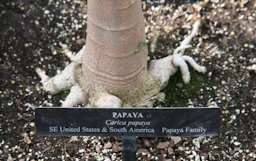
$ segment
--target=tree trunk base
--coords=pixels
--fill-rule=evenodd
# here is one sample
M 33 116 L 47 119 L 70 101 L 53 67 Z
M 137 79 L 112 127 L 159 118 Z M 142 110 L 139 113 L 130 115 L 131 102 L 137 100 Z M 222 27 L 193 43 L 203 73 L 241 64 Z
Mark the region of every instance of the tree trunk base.
M 75 77 L 76 81 L 82 89 L 83 91 L 89 95 L 89 102 L 92 106 L 96 106 L 95 105 L 99 99 L 108 95 L 113 95 L 121 99 L 122 101 L 122 106 L 126 107 L 129 106 L 135 107 L 138 106 L 151 106 L 153 102 L 152 102 L 151 98 L 159 93 L 162 88 L 160 83 L 157 79 L 153 78 L 148 72 L 143 82 L 140 86 L 126 91 L 112 90 L 106 90 L 102 87 L 98 86 L 96 87 L 87 83 L 87 82 L 82 73 L 82 65 L 78 66 L 76 70 Z
M 206 72 L 206 68 L 197 64 L 194 59 L 188 56 L 183 56 L 182 54 L 186 48 L 190 47 L 190 42 L 199 30 L 200 21 L 196 21 L 194 25 L 191 33 L 181 42 L 180 46 L 175 49 L 173 55 L 168 56 L 164 58 L 157 60 L 153 60 L 149 62 L 149 67 L 143 82 L 138 86 L 134 88 L 127 90 L 121 90 L 117 89 L 107 90 L 103 87 L 94 85 L 87 82 L 86 78 L 83 74 L 82 69 L 82 54 L 84 53 L 85 47 L 84 47 L 75 55 L 70 55 L 70 51 L 66 55 L 70 58 L 71 62 L 61 73 L 51 78 L 46 75 L 44 71 L 38 68 L 36 71 L 41 78 L 44 90 L 50 93 L 54 94 L 66 89 L 71 89 L 69 94 L 66 99 L 62 101 L 62 107 L 71 107 L 83 103 L 87 105 L 87 107 L 93 106 L 94 107 L 125 107 L 129 106 L 136 107 L 140 107 L 144 106 L 148 107 L 152 107 L 154 102 L 156 99 L 158 94 L 167 84 L 170 78 L 179 68 L 181 72 L 184 83 L 189 83 L 190 79 L 190 74 L 189 69 L 187 63 L 191 65 L 195 70 L 202 73 Z

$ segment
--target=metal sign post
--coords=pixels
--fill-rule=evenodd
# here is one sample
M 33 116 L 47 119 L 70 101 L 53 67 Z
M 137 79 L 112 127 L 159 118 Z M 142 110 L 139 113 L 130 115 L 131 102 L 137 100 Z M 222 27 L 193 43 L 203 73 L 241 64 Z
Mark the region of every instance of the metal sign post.
M 76 135 L 89 136 L 121 136 L 123 140 L 123 161 L 129 161 L 136 160 L 136 137 L 156 137 L 179 136 L 215 136 L 220 134 L 220 124 L 221 120 L 220 115 L 220 108 L 217 107 L 213 108 L 204 108 L 36 108 L 36 129 L 37 135 L 46 136 L 72 136 Z

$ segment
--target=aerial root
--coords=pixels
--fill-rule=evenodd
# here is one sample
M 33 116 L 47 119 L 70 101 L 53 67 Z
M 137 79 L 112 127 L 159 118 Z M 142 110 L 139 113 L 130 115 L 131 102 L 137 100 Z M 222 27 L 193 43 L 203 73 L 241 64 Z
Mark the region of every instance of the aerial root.
M 94 103 L 94 106 L 101 108 L 117 108 L 122 107 L 122 103 L 123 104 L 121 99 L 113 95 L 109 94 L 106 95 L 101 97 Z
M 60 106 L 65 107 L 72 107 L 79 104 L 86 103 L 86 102 L 88 98 L 87 93 L 86 95 L 77 83 L 76 85 L 72 86 L 70 90 L 70 92 L 64 101 L 61 101 L 62 105 Z

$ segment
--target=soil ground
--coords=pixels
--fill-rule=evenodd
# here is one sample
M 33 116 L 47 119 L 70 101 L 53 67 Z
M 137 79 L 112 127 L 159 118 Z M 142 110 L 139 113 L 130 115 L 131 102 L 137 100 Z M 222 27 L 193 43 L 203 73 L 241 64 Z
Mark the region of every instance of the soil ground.
M 231 1 L 227 0 L 205 0 L 205 5 L 201 1 L 186 3 L 165 2 L 159 3 L 148 1 L 143 1 L 143 9 L 145 13 L 145 19 L 148 44 L 150 51 L 150 58 L 154 59 L 166 56 L 169 51 L 175 48 L 187 33 L 196 17 L 201 17 L 202 23 L 200 33 L 193 41 L 191 49 L 187 50 L 186 54 L 192 56 L 201 64 L 205 65 L 209 71 L 204 75 L 192 71 L 192 79 L 189 85 L 183 85 L 179 74 L 174 75 L 171 79 L 167 88 L 163 91 L 166 95 L 165 102 L 157 102 L 156 106 L 204 106 L 213 101 L 222 108 L 222 131 L 220 136 L 211 138 L 207 137 L 195 138 L 190 137 L 154 138 L 138 138 L 138 160 L 242 160 L 251 161 L 256 160 L 256 102 L 255 69 L 251 69 L 256 61 L 256 2 L 252 0 Z M 117 160 L 121 159 L 121 139 L 110 137 L 40 137 L 35 135 L 34 112 L 36 106 L 60 106 L 59 100 L 66 98 L 67 91 L 52 96 L 44 92 L 41 88 L 40 80 L 35 71 L 36 66 L 45 69 L 49 75 L 54 76 L 58 70 L 62 70 L 69 62 L 68 58 L 63 54 L 63 48 L 60 43 L 65 44 L 71 51 L 76 52 L 84 45 L 86 36 L 86 14 L 87 2 L 78 0 L 1 0 L 0 5 L 0 120 L 0 160 Z M 156 48 L 151 50 L 151 44 L 155 44 Z

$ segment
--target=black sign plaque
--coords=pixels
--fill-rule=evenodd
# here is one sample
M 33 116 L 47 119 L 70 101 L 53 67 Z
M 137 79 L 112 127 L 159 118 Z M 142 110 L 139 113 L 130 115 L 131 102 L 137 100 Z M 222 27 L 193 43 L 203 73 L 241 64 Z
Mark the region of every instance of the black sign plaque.
M 210 136 L 219 135 L 220 131 L 220 108 L 182 108 L 177 108 L 36 108 L 36 130 L 38 135 L 45 136 L 68 136 L 73 135 L 96 136 L 127 136 L 154 137 L 177 136 Z

